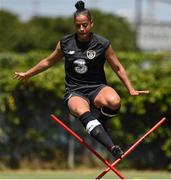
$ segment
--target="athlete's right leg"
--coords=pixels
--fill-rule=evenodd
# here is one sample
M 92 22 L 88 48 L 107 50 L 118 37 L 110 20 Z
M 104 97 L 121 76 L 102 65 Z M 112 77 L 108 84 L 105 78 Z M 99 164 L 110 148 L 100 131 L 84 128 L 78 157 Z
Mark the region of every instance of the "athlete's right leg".
M 68 104 L 68 107 L 71 113 L 79 118 L 86 130 L 86 131 L 98 141 L 102 144 L 110 151 L 112 151 L 114 146 L 114 145 L 110 137 L 104 129 L 100 122 L 95 118 L 93 116 L 90 111 L 90 107 L 88 101 L 85 99 L 79 96 L 73 96 L 71 97 L 70 97 L 67 104 Z

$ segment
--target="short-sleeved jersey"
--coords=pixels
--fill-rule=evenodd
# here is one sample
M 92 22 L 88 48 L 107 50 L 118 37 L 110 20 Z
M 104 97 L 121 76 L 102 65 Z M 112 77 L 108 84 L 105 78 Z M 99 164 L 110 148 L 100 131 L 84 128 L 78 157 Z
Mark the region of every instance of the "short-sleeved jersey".
M 109 45 L 110 43 L 108 40 L 100 36 L 93 33 L 92 34 L 89 42 L 81 42 L 77 39 L 77 35 L 75 34 L 68 35 L 64 37 L 60 40 L 61 49 L 64 55 L 65 59 L 65 72 L 66 74 L 65 79 L 66 91 L 72 90 L 72 91 L 76 89 L 77 90 L 81 87 L 92 87 L 96 85 L 102 84 L 106 84 L 106 79 L 104 70 L 105 56 L 105 51 Z

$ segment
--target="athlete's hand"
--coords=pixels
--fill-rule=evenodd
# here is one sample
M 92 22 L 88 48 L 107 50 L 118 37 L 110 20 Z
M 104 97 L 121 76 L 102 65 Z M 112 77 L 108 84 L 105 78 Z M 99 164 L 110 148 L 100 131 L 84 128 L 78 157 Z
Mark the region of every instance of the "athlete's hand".
M 15 72 L 15 74 L 14 78 L 19 80 L 22 81 L 26 81 L 29 77 L 26 72 Z
M 142 90 L 138 91 L 140 90 L 133 90 L 135 89 L 131 90 L 130 93 L 129 91 L 130 95 L 135 96 L 147 94 L 150 92 L 147 90 Z

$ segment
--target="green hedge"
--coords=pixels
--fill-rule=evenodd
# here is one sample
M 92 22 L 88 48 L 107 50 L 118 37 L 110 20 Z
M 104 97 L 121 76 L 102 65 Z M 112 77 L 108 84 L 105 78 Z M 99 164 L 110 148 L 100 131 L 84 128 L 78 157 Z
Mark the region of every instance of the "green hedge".
M 7 51 L 28 52 L 28 51 L 37 49 L 46 50 L 54 49 L 58 40 L 62 37 L 67 34 L 74 33 L 74 28 L 73 17 L 38 17 L 34 17 L 26 22 L 21 21 L 17 15 L 7 11 L 0 10 L 0 52 Z M 135 35 L 134 31 L 127 21 L 124 18 L 112 15 L 113 14 L 104 13 L 98 10 L 92 10 L 92 13 L 94 22 L 94 26 L 92 31 L 105 37 L 109 39 L 114 47 L 118 50 L 118 49 L 126 51 L 130 51 L 137 50 L 137 47 L 135 41 Z
M 13 78 L 15 71 L 24 71 L 36 64 L 40 59 L 48 55 L 49 52 L 38 51 L 36 52 L 32 51 L 24 54 L 19 54 L 8 52 L 0 54 L 0 125 L 0 166 L 2 162 L 4 167 L 12 167 L 16 168 L 23 167 L 22 162 L 33 160 L 32 167 L 38 166 L 43 168 L 47 167 L 51 168 L 66 167 L 65 161 L 67 154 L 67 142 L 68 138 L 67 134 L 50 119 L 50 113 L 56 113 L 68 124 L 66 109 L 63 103 L 64 87 L 64 73 L 63 60 L 47 71 L 36 76 L 24 83 L 19 82 Z M 130 53 L 118 52 L 117 55 L 124 66 L 135 88 L 141 90 L 150 90 L 150 94 L 142 96 L 134 97 L 130 96 L 116 75 L 115 75 L 107 64 L 105 68 L 108 82 L 120 95 L 122 99 L 122 106 L 120 115 L 109 122 L 111 125 L 113 138 L 114 142 L 121 145 L 125 150 L 159 120 L 161 117 L 166 116 L 168 120 L 166 124 L 160 128 L 154 133 L 149 136 L 145 142 L 141 145 L 126 159 L 125 163 L 121 163 L 121 167 L 128 168 L 135 167 L 140 168 L 171 169 L 171 165 L 169 161 L 171 157 L 171 136 L 170 125 L 171 113 L 170 109 L 171 105 L 171 57 L 169 53 L 159 52 L 161 53 Z M 82 150 L 76 156 L 77 163 L 81 163 Z M 36 156 L 40 163 L 34 162 Z M 79 145 L 78 150 L 82 149 Z M 81 131 L 78 127 L 77 131 Z

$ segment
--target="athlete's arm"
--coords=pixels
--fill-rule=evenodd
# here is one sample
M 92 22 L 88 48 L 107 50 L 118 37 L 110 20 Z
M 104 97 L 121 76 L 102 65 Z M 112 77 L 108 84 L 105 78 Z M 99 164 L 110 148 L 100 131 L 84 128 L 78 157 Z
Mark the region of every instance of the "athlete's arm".
M 15 78 L 22 81 L 27 79 L 41 72 L 46 70 L 47 69 L 52 66 L 61 59 L 62 59 L 63 55 L 62 51 L 61 50 L 60 43 L 59 41 L 54 51 L 47 57 L 43 59 L 37 64 L 27 71 L 25 72 L 15 72 L 15 74 L 14 78 Z
M 111 45 L 106 49 L 105 54 L 105 56 L 107 61 L 110 65 L 114 72 L 116 73 L 123 83 L 128 90 L 130 94 L 136 96 L 136 95 L 145 94 L 149 93 L 149 91 L 139 91 L 134 89 L 130 81 L 126 72 L 126 71 L 122 65 L 119 61 L 114 52 L 111 46 Z

